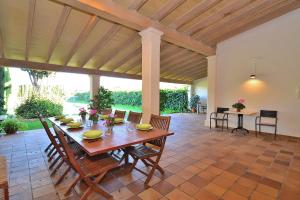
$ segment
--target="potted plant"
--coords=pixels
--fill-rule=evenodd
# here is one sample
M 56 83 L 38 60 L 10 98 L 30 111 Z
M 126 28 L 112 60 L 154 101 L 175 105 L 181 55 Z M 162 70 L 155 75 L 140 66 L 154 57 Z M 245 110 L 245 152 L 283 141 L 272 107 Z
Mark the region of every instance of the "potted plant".
M 244 104 L 245 100 L 243 99 L 239 99 L 238 102 L 235 103 L 231 106 L 234 108 L 236 108 L 236 111 L 239 112 L 243 109 L 246 108 Z
M 14 134 L 19 130 L 20 126 L 19 122 L 18 121 L 14 119 L 9 118 L 5 120 L 1 123 L 1 129 L 3 129 L 6 134 Z
M 190 107 L 192 111 L 192 112 L 196 112 L 198 102 L 200 101 L 200 97 L 197 95 L 195 95 L 191 97 L 190 102 Z
M 98 114 L 96 109 L 90 109 L 89 116 L 89 120 L 93 121 L 94 124 L 97 124 L 98 120 Z
M 82 108 L 79 109 L 79 115 L 81 116 L 82 122 L 85 122 L 86 121 L 86 117 L 87 113 L 86 109 L 82 107 Z

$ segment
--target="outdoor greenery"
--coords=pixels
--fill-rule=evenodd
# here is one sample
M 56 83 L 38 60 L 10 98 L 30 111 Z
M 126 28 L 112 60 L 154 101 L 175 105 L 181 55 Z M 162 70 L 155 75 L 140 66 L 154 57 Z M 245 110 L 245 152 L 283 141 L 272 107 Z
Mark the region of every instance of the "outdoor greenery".
M 24 101 L 21 105 L 17 107 L 15 111 L 17 116 L 19 116 L 25 119 L 31 119 L 36 118 L 37 113 L 39 113 L 46 117 L 58 115 L 61 115 L 63 110 L 63 106 L 61 104 L 52 102 L 51 100 L 47 99 L 43 99 L 38 97 L 32 96 Z
M 21 127 L 19 122 L 15 119 L 9 118 L 7 119 L 2 122 L 1 123 L 0 125 L 2 130 L 7 134 L 11 134 L 16 133 L 19 129 Z
M 40 81 L 45 78 L 49 77 L 52 72 L 40 70 L 29 69 L 27 68 L 22 68 L 22 70 L 27 72 L 28 74 L 33 87 L 36 89 L 39 89 L 40 87 Z
M 67 101 L 69 102 L 76 103 L 89 103 L 90 101 L 90 92 L 80 92 L 76 93 L 74 96 L 70 97 Z
M 141 91 L 129 91 L 131 92 L 123 91 L 114 91 L 112 96 L 114 100 L 115 104 L 127 105 L 134 106 L 141 106 L 142 104 L 142 95 Z
M 112 106 L 114 103 L 114 99 L 112 97 L 112 92 L 110 90 L 103 88 L 105 87 L 100 87 L 98 91 L 98 92 L 91 101 L 90 106 L 91 109 L 95 109 L 100 113 L 103 109 L 112 107 Z
M 5 107 L 4 109 L 5 103 L 4 98 L 5 82 L 5 77 L 4 79 L 5 75 L 4 68 L 2 67 L 0 67 L 0 115 L 5 114 L 6 112 Z
M 191 97 L 190 101 L 189 105 L 190 103 L 190 108 L 192 109 L 196 109 L 197 108 L 197 104 L 200 100 L 200 97 L 197 95 L 195 95 Z

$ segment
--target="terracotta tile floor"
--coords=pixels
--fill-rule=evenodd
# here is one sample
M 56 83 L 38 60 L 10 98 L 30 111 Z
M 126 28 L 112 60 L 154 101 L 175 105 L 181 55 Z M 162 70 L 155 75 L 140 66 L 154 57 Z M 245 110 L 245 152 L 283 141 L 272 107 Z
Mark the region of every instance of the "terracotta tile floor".
M 257 138 L 253 135 L 242 136 L 216 130 L 211 131 L 203 125 L 205 116 L 190 114 L 174 114 L 172 117 L 171 128 L 177 134 L 168 138 L 166 148 L 161 160 L 160 164 L 165 170 L 165 176 L 161 175 L 157 172 L 150 182 L 151 187 L 146 190 L 143 186 L 144 176 L 135 170 L 129 175 L 124 169 L 114 171 L 107 175 L 101 185 L 117 199 L 159 199 L 182 200 L 197 199 L 206 200 L 215 199 L 234 200 L 245 199 L 262 200 L 283 199 L 296 200 L 300 199 L 300 140 L 286 137 L 280 137 L 275 142 L 271 136 L 261 136 Z M 58 187 L 53 184 L 57 177 L 50 177 L 47 165 L 47 160 L 43 151 L 44 147 L 48 144 L 48 140 L 42 130 L 38 130 L 0 138 L 0 154 L 6 156 L 9 164 L 9 174 L 10 196 L 11 200 L 18 199 L 26 200 L 31 199 L 78 199 L 78 195 L 85 188 L 84 184 L 78 185 L 69 197 L 64 197 L 63 192 L 75 175 L 72 171 Z M 90 199 L 104 199 L 94 193 Z M 145 167 L 141 163 L 139 167 Z

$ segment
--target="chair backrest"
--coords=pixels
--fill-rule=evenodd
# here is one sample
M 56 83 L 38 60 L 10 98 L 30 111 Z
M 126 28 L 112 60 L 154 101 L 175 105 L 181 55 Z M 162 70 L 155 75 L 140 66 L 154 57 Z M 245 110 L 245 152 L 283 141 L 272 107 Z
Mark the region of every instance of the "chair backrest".
M 229 111 L 229 108 L 219 107 L 217 107 L 217 113 L 224 113 L 225 111 Z
M 277 111 L 269 110 L 260 110 L 260 116 L 262 117 L 273 118 L 277 118 Z
M 106 108 L 104 109 L 100 112 L 102 115 L 108 115 L 112 113 L 112 108 Z
M 44 118 L 40 115 L 38 115 L 41 122 L 43 126 L 50 141 L 53 145 L 60 155 L 60 156 L 64 157 L 64 155 L 61 149 L 59 144 L 55 138 L 48 125 L 48 124 Z
M 53 127 L 58 137 L 58 139 L 66 155 L 68 164 L 79 174 L 83 177 L 85 176 L 85 174 L 78 163 L 77 162 L 74 154 L 71 148 L 67 142 L 63 133 L 54 123 L 53 126 Z
M 162 116 L 151 114 L 150 123 L 154 128 L 160 129 L 166 131 L 170 130 L 169 129 L 171 117 L 169 116 Z M 162 138 L 157 139 L 147 142 L 149 143 L 156 146 L 161 147 L 160 151 L 161 150 L 162 152 L 166 139 L 166 137 L 164 137 Z
M 171 117 L 169 116 L 162 116 L 151 114 L 150 123 L 154 128 L 156 128 L 167 131 L 169 130 L 170 123 Z
M 114 116 L 117 118 L 124 118 L 126 114 L 126 111 L 115 110 Z
M 128 116 L 127 121 L 138 124 L 140 123 L 142 117 L 142 113 L 134 112 L 130 111 Z

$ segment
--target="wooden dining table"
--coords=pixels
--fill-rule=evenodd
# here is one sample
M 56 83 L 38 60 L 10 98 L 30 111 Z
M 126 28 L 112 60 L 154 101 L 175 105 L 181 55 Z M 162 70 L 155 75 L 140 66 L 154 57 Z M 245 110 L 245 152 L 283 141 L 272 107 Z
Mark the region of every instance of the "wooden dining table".
M 105 133 L 107 129 L 104 124 L 104 121 L 100 121 L 96 124 L 89 126 L 84 124 L 82 128 L 71 129 L 66 125 L 61 124 L 61 122 L 52 117 L 53 118 L 48 118 L 49 120 L 60 128 L 65 135 L 80 145 L 83 150 L 90 156 L 93 156 L 119 149 L 133 145 L 147 142 L 156 139 L 172 135 L 174 134 L 174 132 L 166 131 L 155 128 L 148 131 L 143 131 L 135 129 L 130 131 L 127 129 L 126 122 L 114 125 L 112 133 L 108 134 Z M 101 138 L 97 140 L 88 140 L 83 138 L 83 133 L 89 130 L 100 130 L 104 133 Z

